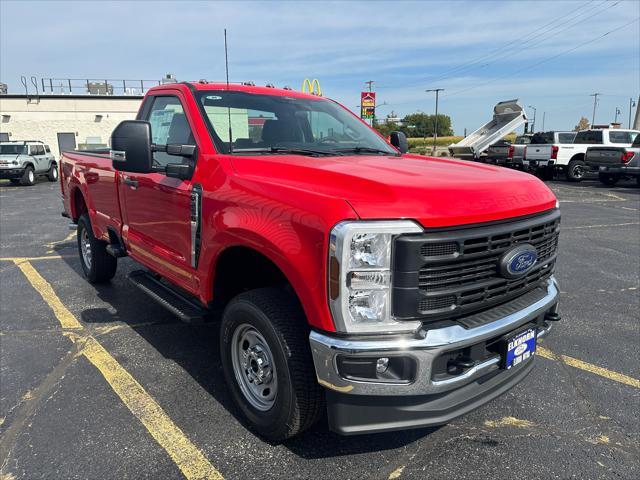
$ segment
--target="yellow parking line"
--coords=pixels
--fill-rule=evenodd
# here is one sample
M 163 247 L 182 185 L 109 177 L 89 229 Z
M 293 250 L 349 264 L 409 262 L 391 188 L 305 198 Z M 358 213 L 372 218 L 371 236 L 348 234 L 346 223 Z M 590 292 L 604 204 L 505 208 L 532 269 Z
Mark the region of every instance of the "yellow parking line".
M 75 317 L 62 303 L 55 293 L 50 285 L 33 267 L 29 262 L 16 262 L 16 264 L 36 290 L 53 310 L 56 317 L 64 329 L 83 329 L 82 326 Z
M 536 353 L 542 357 L 557 361 L 560 361 L 572 367 L 576 368 L 601 376 L 610 380 L 625 384 L 636 388 L 640 388 L 640 380 L 634 378 L 614 371 L 585 362 L 569 356 L 556 354 L 545 348 L 540 346 L 537 346 Z
M 152 436 L 169 455 L 188 480 L 223 480 L 222 475 L 211 464 L 202 453 L 173 422 L 160 406 L 146 391 L 78 321 L 59 299 L 48 282 L 34 269 L 28 261 L 15 261 L 17 265 L 29 281 L 51 308 L 63 328 L 82 332 L 82 336 L 69 331 L 67 335 L 72 341 L 82 343 L 83 347 L 81 353 L 98 369 L 114 391 L 128 408 L 141 422 Z
M 42 260 L 47 260 L 69 258 L 75 258 L 75 255 L 46 255 L 48 256 L 30 257 L 0 257 L 0 261 L 12 262 L 16 263 L 21 262 L 26 262 Z

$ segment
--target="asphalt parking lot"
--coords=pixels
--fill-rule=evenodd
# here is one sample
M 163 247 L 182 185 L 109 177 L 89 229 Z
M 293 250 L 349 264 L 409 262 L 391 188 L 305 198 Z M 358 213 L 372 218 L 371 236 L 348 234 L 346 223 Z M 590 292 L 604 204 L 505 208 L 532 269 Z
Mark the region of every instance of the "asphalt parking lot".
M 74 238 L 60 214 L 59 185 L 41 181 L 35 187 L 13 187 L 0 182 L 0 364 L 0 480 L 28 479 L 317 478 L 345 479 L 476 478 L 640 478 L 640 189 L 630 182 L 607 188 L 592 180 L 576 184 L 549 182 L 560 199 L 563 215 L 560 251 L 556 276 L 560 283 L 562 320 L 544 342 L 532 373 L 512 391 L 473 413 L 440 428 L 343 438 L 328 431 L 323 422 L 299 437 L 278 446 L 266 443 L 245 428 L 227 393 L 217 350 L 217 323 L 194 326 L 183 324 L 131 286 L 124 276 L 136 266 L 128 259 L 120 260 L 118 273 L 110 285 L 94 287 L 83 279 Z

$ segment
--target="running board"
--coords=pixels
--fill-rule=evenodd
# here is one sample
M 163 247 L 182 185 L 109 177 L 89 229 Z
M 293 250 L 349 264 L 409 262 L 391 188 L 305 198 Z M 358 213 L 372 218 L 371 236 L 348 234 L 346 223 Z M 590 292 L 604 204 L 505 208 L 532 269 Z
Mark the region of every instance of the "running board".
M 176 290 L 168 286 L 161 282 L 151 274 L 143 270 L 137 270 L 132 272 L 128 275 L 128 279 L 138 288 L 145 293 L 162 306 L 187 323 L 202 323 L 208 312 L 206 309 Z

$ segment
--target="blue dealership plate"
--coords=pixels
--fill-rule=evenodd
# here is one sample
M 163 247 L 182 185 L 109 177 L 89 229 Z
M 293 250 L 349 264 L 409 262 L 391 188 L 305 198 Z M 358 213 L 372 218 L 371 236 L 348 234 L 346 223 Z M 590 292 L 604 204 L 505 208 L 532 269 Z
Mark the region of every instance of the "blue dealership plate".
M 502 368 L 509 369 L 524 362 L 535 354 L 536 347 L 537 331 L 536 327 L 531 327 L 516 334 L 510 334 L 504 337 L 503 341 Z

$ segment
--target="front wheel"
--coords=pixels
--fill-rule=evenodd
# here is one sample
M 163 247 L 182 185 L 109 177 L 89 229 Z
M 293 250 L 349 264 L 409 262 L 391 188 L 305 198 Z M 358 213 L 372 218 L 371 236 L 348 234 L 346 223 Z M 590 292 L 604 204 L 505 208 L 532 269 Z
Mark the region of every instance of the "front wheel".
M 82 214 L 78 221 L 77 234 L 78 250 L 83 270 L 86 277 L 90 283 L 101 283 L 109 281 L 115 275 L 117 267 L 117 259 L 109 254 L 106 250 L 107 243 L 96 238 L 93 233 L 89 218 L 87 214 Z
M 232 397 L 253 429 L 266 438 L 273 441 L 283 441 L 311 427 L 319 417 L 323 406 L 323 392 L 317 382 L 308 339 L 309 329 L 303 312 L 296 297 L 280 288 L 262 288 L 243 293 L 234 298 L 226 308 L 222 319 L 220 343 L 223 370 Z
M 47 174 L 47 177 L 50 182 L 54 182 L 58 180 L 58 169 L 56 164 L 52 163 L 49 170 Z
M 571 160 L 568 165 L 566 172 L 567 180 L 575 182 L 579 182 L 583 180 L 586 172 L 586 165 L 584 161 L 580 160 Z
M 32 166 L 27 166 L 20 181 L 21 185 L 26 186 L 33 186 L 35 183 L 35 174 L 34 170 Z

